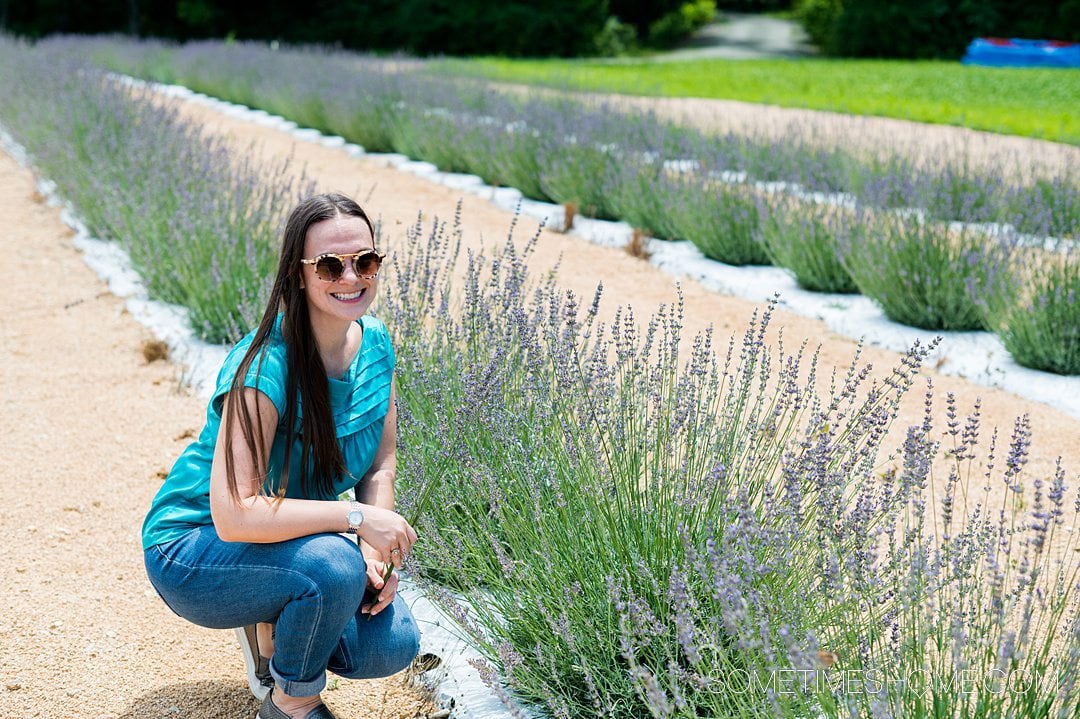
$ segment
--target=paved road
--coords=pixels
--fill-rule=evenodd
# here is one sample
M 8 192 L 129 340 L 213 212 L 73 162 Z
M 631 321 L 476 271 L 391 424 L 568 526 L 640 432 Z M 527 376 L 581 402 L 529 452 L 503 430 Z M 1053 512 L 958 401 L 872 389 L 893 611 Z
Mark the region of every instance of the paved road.
M 713 23 L 701 29 L 677 50 L 656 57 L 659 59 L 688 59 L 710 57 L 740 59 L 812 56 L 815 52 L 801 26 L 795 22 L 768 16 L 732 13 L 724 13 L 722 22 Z

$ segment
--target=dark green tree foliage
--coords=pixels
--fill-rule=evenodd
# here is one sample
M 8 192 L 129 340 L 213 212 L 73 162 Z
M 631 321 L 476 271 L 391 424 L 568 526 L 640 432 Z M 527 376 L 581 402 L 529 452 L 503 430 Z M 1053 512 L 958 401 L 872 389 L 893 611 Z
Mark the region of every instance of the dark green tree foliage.
M 838 19 L 843 9 L 843 0 L 798 0 L 795 6 L 795 15 L 804 28 L 811 42 L 827 53 L 834 54 L 835 44 L 833 38 L 836 28 Z
M 973 37 L 987 36 L 1080 41 L 1080 0 L 911 0 L 901 3 L 884 0 L 798 0 L 796 11 L 812 39 L 829 55 L 860 57 L 922 58 L 958 59 Z
M 360 4 L 350 23 L 353 30 L 350 37 L 341 39 L 346 46 L 394 50 L 399 49 L 419 55 L 444 54 L 458 55 L 491 54 L 514 56 L 570 56 L 592 52 L 594 38 L 602 27 L 607 16 L 607 0 L 508 0 L 500 3 L 487 0 L 378 0 Z
M 945 57 L 958 58 L 977 31 L 957 3 L 934 0 L 915 0 L 898 4 L 889 0 L 845 0 L 833 37 L 835 43 L 834 52 L 842 56 L 928 58 Z
M 0 17 L 3 21 L 3 29 L 22 35 L 34 38 L 53 33 L 98 33 L 124 31 L 129 27 L 129 0 L 100 0 L 96 2 L 78 2 L 71 0 L 0 0 Z
M 792 6 L 792 0 L 717 0 L 716 5 L 719 10 L 743 13 L 758 13 L 790 10 Z
M 610 0 L 609 5 L 610 14 L 616 17 L 622 22 L 633 26 L 639 38 L 646 38 L 651 24 L 665 15 L 677 11 L 685 0 Z
M 33 38 L 55 33 L 95 33 L 122 32 L 183 40 L 226 37 L 335 45 L 357 50 L 402 50 L 418 54 L 493 54 L 513 56 L 568 56 L 593 53 L 595 39 L 609 15 L 609 0 L 309 0 L 102 0 L 92 3 L 81 0 L 0 0 L 7 8 L 3 29 Z M 660 16 L 641 15 L 644 25 Z M 656 9 L 680 6 L 673 0 Z

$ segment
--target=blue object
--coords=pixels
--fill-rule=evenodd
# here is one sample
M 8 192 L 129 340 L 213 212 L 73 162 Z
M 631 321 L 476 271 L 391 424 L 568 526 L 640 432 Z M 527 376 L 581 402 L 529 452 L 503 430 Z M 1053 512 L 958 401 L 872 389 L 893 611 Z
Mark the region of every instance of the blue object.
M 974 39 L 969 45 L 961 62 L 965 64 L 996 66 L 1080 68 L 1080 43 L 1045 40 L 1010 39 L 987 37 Z

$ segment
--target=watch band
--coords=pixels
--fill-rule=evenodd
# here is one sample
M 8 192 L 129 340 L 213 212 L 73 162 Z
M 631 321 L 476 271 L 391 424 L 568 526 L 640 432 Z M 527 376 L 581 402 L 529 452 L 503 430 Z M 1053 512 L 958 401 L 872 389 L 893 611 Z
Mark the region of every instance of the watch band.
M 364 521 L 364 517 L 361 503 L 357 501 L 351 501 L 349 507 L 347 518 L 348 526 L 347 533 L 354 534 L 358 534 L 358 531 Z

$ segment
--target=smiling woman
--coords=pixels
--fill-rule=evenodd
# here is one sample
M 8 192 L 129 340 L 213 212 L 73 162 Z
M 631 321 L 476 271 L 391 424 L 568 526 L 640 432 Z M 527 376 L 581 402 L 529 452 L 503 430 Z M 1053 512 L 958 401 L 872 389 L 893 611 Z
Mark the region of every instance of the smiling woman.
M 382 256 L 376 252 L 373 228 L 365 212 L 348 197 L 327 193 L 300 202 L 287 219 L 276 277 L 260 325 L 233 348 L 221 369 L 202 433 L 182 453 L 154 500 L 142 529 L 146 568 L 153 585 L 174 613 L 204 627 L 238 627 L 252 692 L 263 701 L 259 719 L 299 716 L 324 719 L 333 717 L 318 696 L 326 684 L 326 670 L 354 679 L 387 676 L 407 667 L 418 651 L 419 632 L 408 608 L 396 594 L 398 577 L 388 570 L 401 565 L 417 537 L 414 529 L 394 509 L 396 426 L 393 378 L 395 356 L 385 324 L 365 316 L 374 299 Z M 336 498 L 352 488 L 358 501 L 344 503 Z M 356 543 L 340 533 L 357 535 Z
M 371 307 L 377 288 L 377 273 L 383 257 L 375 251 L 374 231 L 366 215 L 339 214 L 311 225 L 304 243 L 300 285 L 306 299 L 307 309 L 327 374 L 332 377 L 340 376 L 355 352 L 362 334 L 356 322 Z M 331 346 L 342 341 L 341 346 Z

